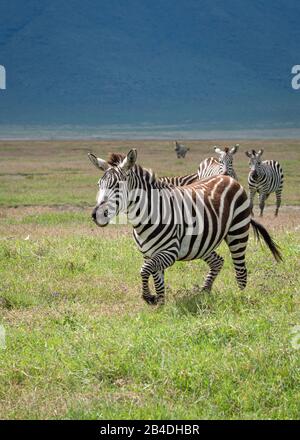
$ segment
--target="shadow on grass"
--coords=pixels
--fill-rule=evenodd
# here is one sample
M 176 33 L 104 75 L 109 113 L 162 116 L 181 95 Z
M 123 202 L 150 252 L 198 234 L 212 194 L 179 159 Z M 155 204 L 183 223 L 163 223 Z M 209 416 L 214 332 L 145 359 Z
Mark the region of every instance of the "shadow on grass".
M 196 315 L 206 313 L 212 313 L 214 297 L 213 292 L 203 291 L 199 288 L 191 290 L 186 290 L 186 289 L 178 291 L 172 295 L 173 299 L 173 305 L 177 310 L 181 314 L 187 315 L 189 314 Z

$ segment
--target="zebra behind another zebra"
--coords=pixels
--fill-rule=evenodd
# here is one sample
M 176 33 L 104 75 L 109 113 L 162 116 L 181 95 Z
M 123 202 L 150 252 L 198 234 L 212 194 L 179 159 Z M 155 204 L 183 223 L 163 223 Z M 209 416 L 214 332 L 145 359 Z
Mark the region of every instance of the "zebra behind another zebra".
M 198 178 L 200 179 L 209 177 L 221 174 L 230 176 L 237 180 L 237 176 L 234 170 L 233 165 L 233 156 L 237 151 L 239 147 L 239 144 L 237 144 L 230 149 L 226 146 L 223 150 L 215 145 L 214 150 L 219 156 L 218 160 L 213 157 L 208 158 L 204 160 L 199 164 L 198 173 Z
M 172 184 L 175 186 L 183 186 L 188 185 L 195 182 L 200 179 L 210 177 L 221 174 L 225 175 L 229 175 L 237 180 L 237 176 L 233 168 L 233 156 L 239 148 L 239 144 L 237 144 L 230 149 L 226 146 L 223 150 L 215 146 L 214 148 L 216 153 L 219 154 L 219 160 L 215 159 L 214 157 L 208 158 L 202 161 L 199 166 L 197 173 L 181 176 L 166 177 L 166 176 L 160 178 L 161 181 Z
M 281 196 L 284 177 L 282 168 L 278 161 L 271 160 L 261 161 L 261 157 L 263 153 L 263 149 L 261 149 L 257 152 L 253 150 L 248 151 L 245 153 L 249 159 L 250 170 L 248 178 L 250 205 L 251 212 L 253 216 L 253 200 L 257 191 L 259 194 L 259 198 L 260 216 L 263 216 L 263 213 L 266 200 L 273 191 L 276 195 L 276 205 L 275 216 L 277 216 L 281 203 Z
M 179 176 L 165 177 L 167 176 L 161 177 L 159 179 L 160 181 L 171 184 L 175 186 L 184 186 L 189 185 L 193 183 L 198 180 L 198 173 L 195 173 L 187 175 Z
M 251 219 L 248 198 L 242 186 L 231 177 L 222 175 L 202 180 L 185 187 L 175 187 L 158 179 L 150 172 L 136 164 L 137 154 L 133 148 L 126 156 L 119 154 L 112 154 L 107 162 L 89 153 L 89 157 L 93 164 L 105 172 L 100 181 L 96 205 L 91 216 L 98 226 L 107 226 L 112 219 L 121 212 L 126 213 L 129 221 L 133 227 L 133 235 L 137 246 L 144 257 L 144 263 L 141 269 L 142 289 L 142 297 L 149 304 L 164 304 L 164 271 L 176 261 L 184 261 L 202 259 L 209 265 L 209 271 L 202 288 L 210 292 L 214 281 L 223 266 L 223 258 L 214 251 L 224 239 L 229 247 L 233 261 L 238 285 L 240 289 L 245 289 L 247 281 L 247 272 L 245 264 L 245 257 L 250 225 L 254 228 L 255 233 L 262 236 L 277 261 L 281 259 L 279 250 L 265 228 Z M 156 295 L 150 294 L 149 277 L 153 276 Z

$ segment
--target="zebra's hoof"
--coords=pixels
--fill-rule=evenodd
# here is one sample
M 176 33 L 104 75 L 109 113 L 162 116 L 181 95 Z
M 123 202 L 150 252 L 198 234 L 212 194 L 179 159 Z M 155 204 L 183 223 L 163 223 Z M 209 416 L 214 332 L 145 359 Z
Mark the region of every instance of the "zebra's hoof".
M 201 287 L 200 293 L 208 294 L 211 293 L 211 288 L 203 287 L 202 289 Z
M 156 301 L 156 296 L 154 295 L 148 295 L 150 296 L 145 297 L 147 296 L 142 296 L 142 298 L 147 304 L 151 305 L 155 305 L 157 300 Z

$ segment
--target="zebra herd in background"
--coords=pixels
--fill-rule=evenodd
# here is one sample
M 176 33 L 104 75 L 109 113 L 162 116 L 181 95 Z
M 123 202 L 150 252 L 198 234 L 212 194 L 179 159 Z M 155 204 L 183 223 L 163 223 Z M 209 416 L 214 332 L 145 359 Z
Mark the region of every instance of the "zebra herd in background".
M 232 157 L 238 149 L 238 145 L 224 150 L 215 147 L 215 151 L 219 156 L 219 160 L 206 160 L 206 168 L 200 164 L 198 172 L 192 175 L 172 178 L 158 178 L 151 172 L 136 164 L 137 152 L 133 148 L 127 155 L 112 153 L 107 161 L 99 158 L 92 153 L 88 155 L 92 163 L 104 173 L 98 184 L 99 188 L 96 205 L 92 212 L 92 218 L 97 225 L 103 227 L 107 226 L 115 216 L 125 213 L 133 228 L 133 236 L 136 244 L 145 259 L 141 269 L 142 297 L 148 304 L 163 304 L 165 295 L 164 276 L 165 270 L 177 261 L 187 261 L 201 258 L 209 265 L 209 270 L 201 290 L 210 291 L 214 281 L 223 266 L 224 259 L 216 253 L 216 249 L 224 239 L 229 248 L 239 288 L 244 289 L 247 283 L 247 273 L 245 258 L 250 226 L 252 226 L 257 237 L 262 237 L 277 261 L 282 259 L 279 249 L 265 228 L 251 217 L 251 206 L 246 192 L 237 180 L 232 165 Z M 261 163 L 260 158 L 262 152 L 256 153 L 252 150 L 250 159 L 256 171 L 251 176 L 258 183 L 274 177 L 271 172 L 260 174 L 262 168 L 270 165 Z M 153 277 L 156 296 L 151 293 L 149 284 L 149 276 Z M 265 186 L 260 186 L 259 190 L 268 191 Z
M 245 154 L 249 159 L 250 171 L 248 177 L 248 181 L 250 204 L 251 212 L 253 216 L 253 203 L 255 194 L 259 193 L 259 200 L 260 216 L 263 216 L 265 202 L 271 193 L 275 192 L 276 196 L 276 205 L 275 216 L 277 216 L 280 208 L 284 177 L 282 168 L 278 161 L 270 160 L 262 161 L 261 158 L 264 149 L 260 149 L 257 153 L 255 150 L 246 151 Z M 171 183 L 177 186 L 182 186 L 190 184 L 197 180 L 221 174 L 230 176 L 236 180 L 239 180 L 233 166 L 233 157 L 239 148 L 239 143 L 230 148 L 226 146 L 223 150 L 215 145 L 214 150 L 220 157 L 217 159 L 213 157 L 207 158 L 200 162 L 197 173 L 182 176 L 170 177 L 162 177 L 161 180 Z M 187 148 L 180 144 L 181 148 Z

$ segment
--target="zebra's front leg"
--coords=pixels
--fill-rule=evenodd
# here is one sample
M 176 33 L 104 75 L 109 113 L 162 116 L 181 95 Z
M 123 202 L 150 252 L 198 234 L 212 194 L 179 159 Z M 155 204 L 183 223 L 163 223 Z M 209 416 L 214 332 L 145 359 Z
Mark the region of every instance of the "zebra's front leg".
M 251 216 L 254 216 L 253 206 L 254 204 L 254 199 L 256 192 L 256 190 L 252 189 L 250 189 L 249 196 L 250 204 L 250 208 Z
M 205 282 L 202 288 L 202 290 L 210 291 L 212 287 L 214 281 L 217 276 L 221 270 L 224 262 L 224 259 L 220 256 L 214 251 L 202 259 L 208 264 L 210 270 L 205 280 Z
M 164 275 L 164 270 L 160 271 L 159 271 L 153 274 L 154 283 L 156 294 L 156 295 L 155 299 L 157 304 L 159 304 L 163 305 L 165 301 L 165 294 Z
M 281 203 L 281 191 L 283 190 L 279 189 L 281 190 L 276 191 L 276 205 L 275 216 L 279 215 L 278 214 Z
M 164 251 L 150 258 L 145 259 L 145 261 L 141 269 L 142 287 L 142 298 L 149 304 L 164 304 L 164 270 L 172 265 L 176 261 L 177 257 L 177 253 L 175 254 L 170 252 Z M 152 274 L 153 277 L 156 291 L 156 295 L 151 294 L 149 286 L 149 279 Z
M 259 203 L 260 213 L 260 217 L 264 216 L 263 215 L 263 213 L 265 205 L 266 195 L 264 193 L 260 193 L 259 198 Z

